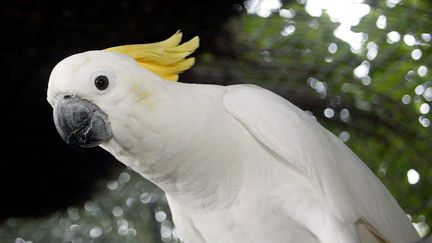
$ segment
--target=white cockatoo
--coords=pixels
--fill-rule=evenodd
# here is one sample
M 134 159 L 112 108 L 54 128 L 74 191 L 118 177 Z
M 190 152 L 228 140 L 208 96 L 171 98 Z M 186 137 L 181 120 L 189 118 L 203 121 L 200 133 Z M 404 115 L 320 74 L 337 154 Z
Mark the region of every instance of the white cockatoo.
M 187 58 L 198 46 L 198 36 L 180 45 L 182 34 L 178 32 L 167 40 L 158 43 L 122 46 L 76 54 L 61 61 L 53 70 L 49 79 L 48 100 L 54 109 L 54 121 L 59 134 L 67 143 L 81 147 L 101 146 L 122 162 L 161 188 L 166 194 L 178 235 L 187 243 L 213 242 L 217 243 L 262 242 L 344 243 L 375 242 L 407 243 L 419 240 L 419 236 L 400 206 L 379 180 L 347 146 L 307 114 L 283 98 L 265 89 L 252 85 L 219 86 L 176 82 L 179 73 L 194 65 L 194 58 Z

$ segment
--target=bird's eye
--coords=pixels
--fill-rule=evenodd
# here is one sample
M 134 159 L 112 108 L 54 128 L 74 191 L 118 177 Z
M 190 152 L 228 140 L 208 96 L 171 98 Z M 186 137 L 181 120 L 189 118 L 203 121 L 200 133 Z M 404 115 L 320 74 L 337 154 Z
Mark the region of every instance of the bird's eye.
M 109 85 L 109 81 L 107 77 L 102 75 L 97 77 L 96 76 L 94 83 L 95 85 L 98 90 L 103 90 L 107 89 Z

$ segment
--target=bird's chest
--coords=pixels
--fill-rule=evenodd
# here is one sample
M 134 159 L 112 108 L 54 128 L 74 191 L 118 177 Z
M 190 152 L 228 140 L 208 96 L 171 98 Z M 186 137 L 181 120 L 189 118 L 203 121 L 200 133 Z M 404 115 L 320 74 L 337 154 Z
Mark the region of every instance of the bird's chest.
M 291 197 L 294 200 L 303 200 L 302 193 L 307 193 L 304 189 L 303 181 L 299 179 L 295 172 L 286 171 L 281 174 L 279 170 L 274 170 L 260 171 L 259 164 L 255 172 L 251 171 L 250 175 L 246 175 L 242 181 L 243 187 L 233 201 L 226 207 L 192 215 L 191 220 L 196 228 L 207 242 L 222 242 L 226 243 L 237 242 L 316 242 L 315 236 L 310 233 L 308 229 L 291 214 L 292 212 L 297 213 L 302 211 L 301 206 L 293 203 L 291 212 L 286 211 L 286 205 L 287 197 Z
M 270 210 L 272 206 L 268 205 L 266 208 L 265 204 L 261 206 L 255 205 L 255 207 L 244 208 L 235 206 L 223 212 L 216 212 L 193 217 L 193 221 L 197 229 L 202 235 L 206 242 L 224 242 L 228 243 L 247 242 L 292 242 L 290 241 L 286 241 L 287 235 L 286 229 L 289 218 L 284 215 L 278 214 L 277 210 Z M 297 223 L 291 222 L 295 225 Z

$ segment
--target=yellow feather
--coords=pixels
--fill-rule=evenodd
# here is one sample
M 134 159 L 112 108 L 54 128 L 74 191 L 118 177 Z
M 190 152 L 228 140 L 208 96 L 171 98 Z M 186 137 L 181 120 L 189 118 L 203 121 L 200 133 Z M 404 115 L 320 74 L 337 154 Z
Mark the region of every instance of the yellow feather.
M 141 44 L 125 45 L 104 49 L 107 51 L 118 52 L 129 56 L 135 59 L 136 62 L 143 67 L 153 72 L 167 80 L 178 81 L 178 74 L 192 67 L 195 61 L 194 58 L 185 58 L 194 52 L 199 47 L 199 37 L 197 36 L 186 42 L 180 44 L 182 37 L 182 33 L 178 30 L 174 35 L 167 39 L 159 42 L 146 44 Z

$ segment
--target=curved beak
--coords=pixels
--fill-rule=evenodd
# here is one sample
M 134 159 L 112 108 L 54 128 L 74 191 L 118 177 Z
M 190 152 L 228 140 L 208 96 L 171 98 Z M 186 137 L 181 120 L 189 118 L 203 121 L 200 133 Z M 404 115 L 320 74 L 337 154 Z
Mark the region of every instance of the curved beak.
M 95 147 L 102 143 L 112 138 L 112 131 L 106 114 L 97 106 L 88 101 L 75 96 L 67 95 L 60 95 L 55 98 L 53 115 L 56 128 L 63 140 L 74 147 L 88 148 L 89 147 Z

